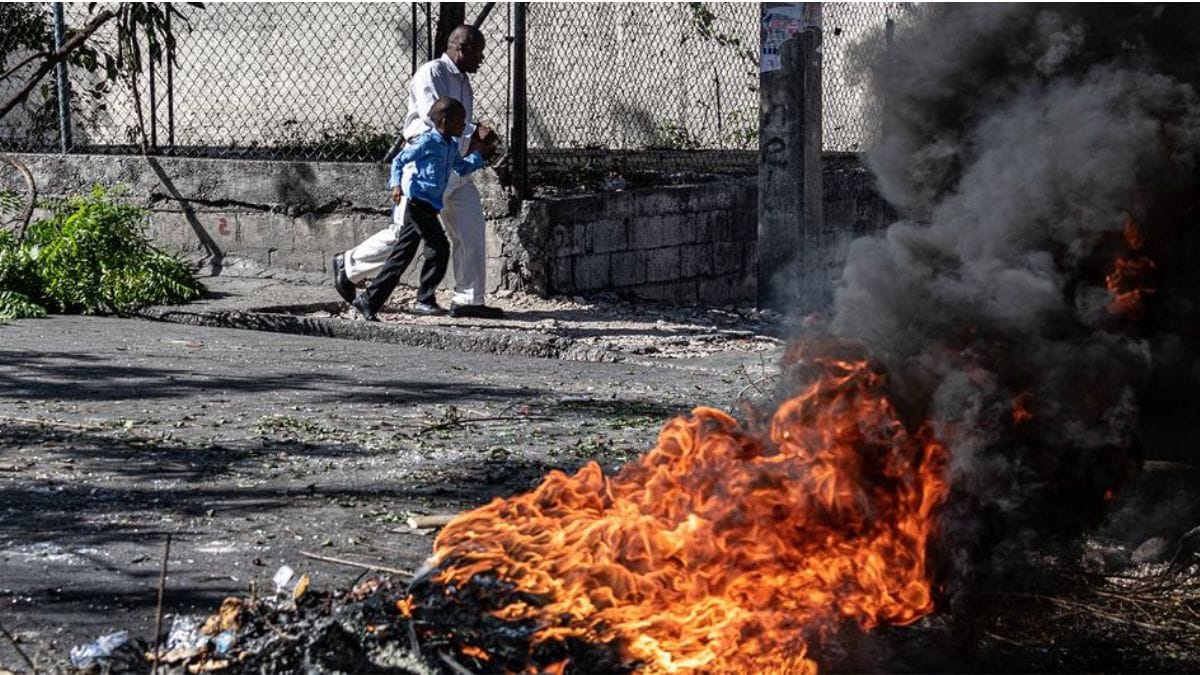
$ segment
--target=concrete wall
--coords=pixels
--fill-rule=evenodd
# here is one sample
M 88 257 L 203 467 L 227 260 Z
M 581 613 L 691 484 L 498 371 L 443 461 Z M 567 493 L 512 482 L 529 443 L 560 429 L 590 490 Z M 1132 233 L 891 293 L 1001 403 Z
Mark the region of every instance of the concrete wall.
M 541 294 L 613 291 L 632 297 L 683 303 L 753 305 L 755 295 L 757 206 L 758 188 L 754 179 L 726 179 L 695 185 L 658 187 L 518 203 L 510 200 L 490 171 L 477 176 L 488 221 L 488 290 L 508 289 Z M 97 184 L 129 186 L 129 199 L 152 210 L 150 234 L 160 246 L 180 253 L 220 274 L 268 276 L 326 284 L 331 257 L 383 228 L 389 220 L 385 167 L 376 164 L 245 161 L 122 156 L 18 154 L 33 170 L 43 196 L 80 193 Z M 839 274 L 849 240 L 885 226 L 892 218 L 863 167 L 853 157 L 829 157 L 825 166 L 825 229 L 813 256 L 820 263 L 812 271 L 830 291 Z
M 623 295 L 687 304 L 753 304 L 756 278 L 757 187 L 753 180 L 728 180 L 698 185 L 650 188 L 556 200 L 547 209 L 551 238 L 550 288 L 559 293 L 611 290 Z

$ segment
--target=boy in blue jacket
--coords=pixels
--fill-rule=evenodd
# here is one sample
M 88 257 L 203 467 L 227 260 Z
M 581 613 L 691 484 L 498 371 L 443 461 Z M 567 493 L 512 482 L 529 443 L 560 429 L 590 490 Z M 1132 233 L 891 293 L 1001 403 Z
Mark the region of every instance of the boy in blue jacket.
M 404 196 L 409 197 L 406 217 L 410 220 L 403 229 L 382 269 L 370 285 L 351 303 L 367 321 L 378 321 L 376 314 L 387 300 L 415 255 L 418 241 L 425 240 L 424 263 L 421 272 L 417 299 L 412 308 L 413 313 L 424 315 L 439 315 L 447 312 L 436 303 L 435 291 L 446 272 L 450 255 L 450 245 L 438 217 L 443 207 L 442 197 L 452 170 L 463 177 L 484 167 L 484 159 L 477 149 L 463 157 L 459 155 L 457 138 L 464 132 L 466 121 L 465 107 L 458 100 L 442 96 L 433 105 L 427 115 L 435 128 L 415 139 L 393 160 L 389 184 L 394 202 L 399 204 Z M 407 164 L 414 164 L 415 171 L 403 171 Z

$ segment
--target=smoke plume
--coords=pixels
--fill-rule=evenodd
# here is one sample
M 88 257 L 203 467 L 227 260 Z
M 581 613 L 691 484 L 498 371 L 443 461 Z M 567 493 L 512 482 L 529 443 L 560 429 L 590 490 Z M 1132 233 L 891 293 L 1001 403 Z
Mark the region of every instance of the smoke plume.
M 884 196 L 905 216 L 882 235 L 853 243 L 835 301 L 834 334 L 864 342 L 890 372 L 900 407 L 915 419 L 931 419 L 951 453 L 949 475 L 954 495 L 945 520 L 953 568 L 963 569 L 968 552 L 986 550 L 996 563 L 1050 535 L 1067 535 L 1095 522 L 1139 461 L 1139 418 L 1156 371 L 1184 392 L 1196 388 L 1195 329 L 1197 152 L 1200 148 L 1200 103 L 1195 88 L 1200 72 L 1200 12 L 1188 5 L 967 5 L 925 8 L 915 26 L 899 31 L 888 55 L 873 67 L 873 91 L 883 106 L 881 135 L 866 157 Z M 1113 264 L 1122 255 L 1152 260 L 1131 308 L 1114 311 Z

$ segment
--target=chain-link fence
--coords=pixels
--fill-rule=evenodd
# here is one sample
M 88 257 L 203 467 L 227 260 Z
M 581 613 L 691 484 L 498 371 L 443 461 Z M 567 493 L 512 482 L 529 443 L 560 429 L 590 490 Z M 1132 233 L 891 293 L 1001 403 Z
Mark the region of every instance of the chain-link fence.
M 712 170 L 751 169 L 757 152 L 758 106 L 758 4 L 674 3 L 536 3 L 529 5 L 528 70 L 529 132 L 531 156 L 576 163 L 595 162 L 615 156 L 623 166 L 681 164 Z
M 828 152 L 861 152 L 867 148 L 878 131 L 878 111 L 880 102 L 872 99 L 868 85 L 868 69 L 877 59 L 885 58 L 894 30 L 903 30 L 919 14 L 916 3 L 893 3 L 824 3 L 822 42 L 823 148 Z
M 0 101 L 7 101 L 16 93 L 24 78 L 31 76 L 37 66 L 38 60 L 35 55 L 50 50 L 53 44 L 50 3 L 2 3 L 0 7 L 0 72 L 7 75 L 0 83 Z M 43 87 L 31 93 L 26 104 L 0 118 L 0 136 L 3 140 L 2 147 L 16 151 L 48 148 L 57 145 L 59 132 L 58 123 L 57 98 L 51 89 Z
M 183 8 L 189 19 L 175 22 L 174 64 L 167 58 L 153 65 L 144 57 L 142 72 L 132 81 L 127 70 L 107 71 L 102 55 L 116 53 L 116 24 L 110 21 L 89 42 L 99 63 L 73 63 L 70 68 L 72 150 L 80 152 L 140 152 L 143 147 L 176 155 L 337 160 L 380 160 L 395 139 L 405 114 L 407 90 L 413 66 L 429 60 L 438 5 L 425 3 L 209 3 L 203 8 Z M 52 73 L 24 104 L 0 122 L 0 144 L 16 151 L 58 149 L 57 101 Z M 485 68 L 473 80 L 478 118 L 505 122 L 508 106 L 507 10 L 501 7 L 492 12 L 481 27 L 490 42 Z M 0 59 L 10 68 L 26 56 L 51 48 L 51 3 L 17 3 L 0 6 L 6 20 L 0 30 Z M 67 26 L 76 30 L 106 6 L 66 5 Z M 484 3 L 467 3 L 467 20 L 471 22 Z M 11 93 L 22 78 L 16 73 L 0 96 Z
M 105 57 L 115 53 L 116 24 L 106 25 L 69 63 L 71 150 L 79 152 L 150 152 L 194 156 L 379 161 L 393 142 L 404 116 L 411 70 L 431 56 L 439 3 L 207 3 L 203 9 L 176 5 L 188 18 L 175 23 L 175 61 L 144 62 L 135 80 Z M 531 163 L 559 166 L 753 172 L 757 161 L 760 6 L 756 3 L 532 3 L 527 6 L 528 135 Z M 869 99 L 863 63 L 886 50 L 889 25 L 901 28 L 912 7 L 909 3 L 826 3 L 824 7 L 824 143 L 826 150 L 855 152 L 864 149 L 872 138 L 875 103 Z M 0 67 L 10 76 L 0 79 L 0 100 L 6 100 L 40 61 L 36 58 L 12 72 L 25 58 L 52 48 L 52 3 L 0 3 Z M 505 132 L 511 124 L 510 3 L 493 5 L 481 27 L 489 43 L 482 68 L 472 77 L 477 118 Z M 0 149 L 57 151 L 60 144 L 55 78 L 52 71 L 19 107 L 0 120 Z M 77 31 L 107 5 L 66 3 L 66 28 Z M 468 23 L 484 13 L 488 3 L 474 2 L 464 5 Z

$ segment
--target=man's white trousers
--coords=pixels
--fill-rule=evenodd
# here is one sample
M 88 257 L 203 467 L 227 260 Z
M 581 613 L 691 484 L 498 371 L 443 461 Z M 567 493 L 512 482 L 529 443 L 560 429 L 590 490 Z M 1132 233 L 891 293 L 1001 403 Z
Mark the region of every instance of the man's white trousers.
M 439 217 L 452 244 L 451 264 L 455 284 L 452 302 L 461 305 L 479 305 L 485 303 L 486 271 L 486 255 L 485 226 L 480 195 L 472 181 L 453 175 L 450 188 L 443 196 L 444 207 Z M 344 264 L 347 277 L 354 283 L 375 275 L 382 267 L 396 241 L 403 224 L 408 201 L 406 196 L 399 205 L 393 208 L 392 225 L 381 230 L 344 254 Z

